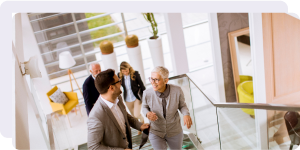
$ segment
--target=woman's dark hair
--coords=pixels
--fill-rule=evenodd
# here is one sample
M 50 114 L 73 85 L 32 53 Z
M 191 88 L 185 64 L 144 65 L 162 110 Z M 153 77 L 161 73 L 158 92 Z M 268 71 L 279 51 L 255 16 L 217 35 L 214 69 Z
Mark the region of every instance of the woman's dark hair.
M 115 73 L 116 72 L 112 69 L 107 69 L 107 70 L 100 72 L 96 77 L 94 82 L 95 84 L 96 89 L 97 89 L 100 94 L 104 94 L 107 93 L 109 86 L 113 84 L 115 81 L 114 77 Z

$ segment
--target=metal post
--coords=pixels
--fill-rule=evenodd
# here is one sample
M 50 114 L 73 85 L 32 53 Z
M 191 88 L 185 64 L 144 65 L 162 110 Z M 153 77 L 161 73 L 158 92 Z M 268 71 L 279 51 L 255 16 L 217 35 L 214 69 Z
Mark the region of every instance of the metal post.
M 121 15 L 123 23 L 125 34 L 126 37 L 128 34 L 127 30 L 126 23 L 124 16 L 124 14 L 122 12 Z
M 87 60 L 86 58 L 84 49 L 82 43 L 80 35 L 78 28 L 78 25 L 77 25 L 74 13 L 71 13 L 74 25 L 77 35 L 81 50 L 83 58 L 84 58 L 85 66 L 86 64 L 86 68 L 88 75 L 90 73 L 89 70 Z

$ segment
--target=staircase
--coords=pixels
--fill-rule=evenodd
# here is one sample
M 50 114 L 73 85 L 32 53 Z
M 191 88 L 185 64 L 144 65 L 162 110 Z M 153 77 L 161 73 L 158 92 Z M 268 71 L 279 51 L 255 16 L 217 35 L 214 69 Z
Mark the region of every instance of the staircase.
M 132 137 L 133 145 L 132 144 L 133 149 L 138 149 L 140 145 L 142 136 L 142 134 L 138 135 L 138 131 L 135 129 L 131 128 L 132 133 Z M 182 149 L 196 150 L 195 146 L 193 144 L 190 140 L 188 136 L 184 134 L 183 142 L 183 146 Z M 143 146 L 141 150 L 153 150 L 153 149 L 149 140 L 149 138 L 147 142 L 144 146 Z

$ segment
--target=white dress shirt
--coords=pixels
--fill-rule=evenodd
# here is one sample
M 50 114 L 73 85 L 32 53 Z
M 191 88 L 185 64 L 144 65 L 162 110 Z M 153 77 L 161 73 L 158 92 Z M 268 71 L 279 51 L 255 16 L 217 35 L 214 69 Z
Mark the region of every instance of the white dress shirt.
M 100 95 L 103 100 L 106 104 L 111 110 L 114 116 L 126 137 L 126 130 L 125 119 L 122 112 L 121 111 L 121 110 L 117 104 L 118 104 L 119 100 L 118 97 L 115 101 L 115 103 L 113 103 L 105 99 Z
M 125 100 L 127 102 L 134 102 L 136 99 L 136 97 L 135 97 L 131 88 L 131 82 L 130 75 L 125 76 L 124 74 L 125 82 L 125 88 L 126 86 L 127 94 Z

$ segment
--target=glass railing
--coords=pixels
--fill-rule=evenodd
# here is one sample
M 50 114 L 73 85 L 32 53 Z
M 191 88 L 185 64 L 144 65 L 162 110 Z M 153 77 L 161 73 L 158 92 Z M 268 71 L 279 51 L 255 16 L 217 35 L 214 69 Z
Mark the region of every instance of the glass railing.
M 183 124 L 183 116 L 181 115 L 181 122 L 184 133 L 183 149 L 220 149 L 224 150 L 239 149 L 261 149 L 258 136 L 257 125 L 255 114 L 256 110 L 262 110 L 267 111 L 267 119 L 264 121 L 267 125 L 268 135 L 267 144 L 269 149 L 296 149 L 298 145 L 291 146 L 291 143 L 294 144 L 300 143 L 300 118 L 298 113 L 292 114 L 297 117 L 295 120 L 285 121 L 287 117 L 285 117 L 288 111 L 300 112 L 300 106 L 298 105 L 261 104 L 239 103 L 221 103 L 216 101 L 216 96 L 212 95 L 215 89 L 208 86 L 204 86 L 198 78 L 200 72 L 194 72 L 169 78 L 169 84 L 173 84 L 181 87 L 185 97 L 185 101 L 189 109 L 193 124 L 189 130 Z M 51 146 L 55 145 L 55 149 L 87 149 L 87 130 L 86 123 L 87 117 L 85 113 L 84 113 L 82 118 L 73 111 L 69 116 L 72 127 L 69 125 L 68 120 L 65 115 L 60 115 L 56 112 L 51 114 L 51 120 L 47 119 L 47 123 L 51 123 L 52 128 L 49 132 L 50 147 Z M 141 135 L 137 135 L 137 130 L 132 130 L 133 140 L 133 149 L 137 149 L 140 143 Z M 148 143 L 142 149 L 153 149 L 148 139 Z M 83 104 L 81 107 L 82 112 L 85 112 L 85 108 Z M 287 123 L 291 124 L 292 128 L 287 128 Z M 51 135 L 50 131 L 54 131 Z

